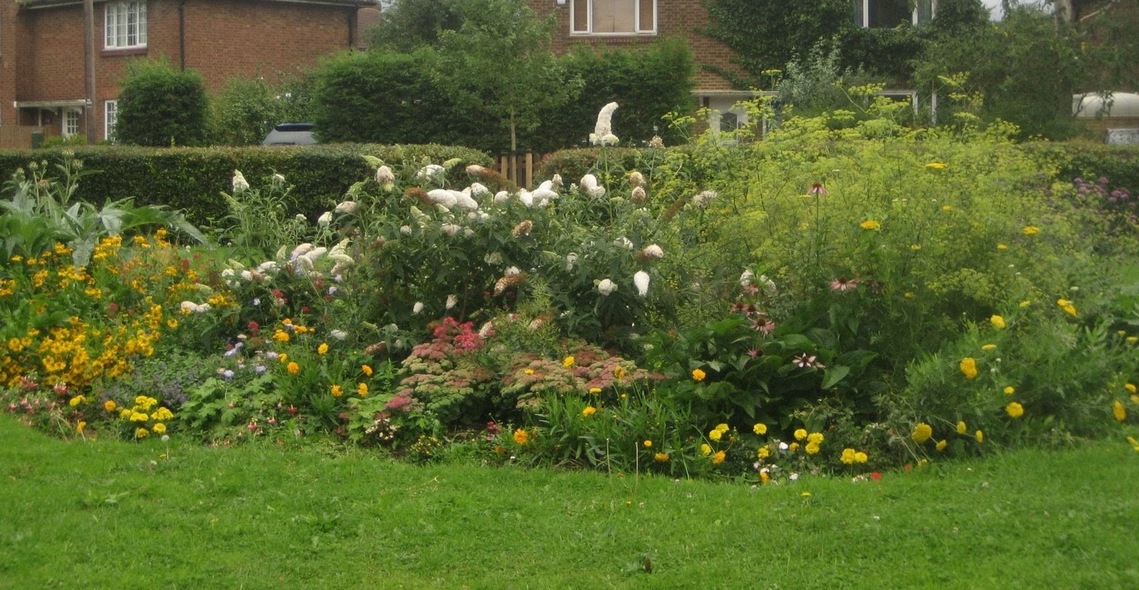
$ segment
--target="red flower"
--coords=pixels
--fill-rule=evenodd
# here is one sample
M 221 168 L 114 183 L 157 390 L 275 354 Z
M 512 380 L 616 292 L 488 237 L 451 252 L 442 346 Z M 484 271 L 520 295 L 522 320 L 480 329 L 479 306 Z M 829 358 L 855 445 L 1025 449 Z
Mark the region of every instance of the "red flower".
M 871 472 L 869 475 L 870 479 L 874 480 L 875 481 L 880 481 L 882 478 L 882 474 L 879 472 Z

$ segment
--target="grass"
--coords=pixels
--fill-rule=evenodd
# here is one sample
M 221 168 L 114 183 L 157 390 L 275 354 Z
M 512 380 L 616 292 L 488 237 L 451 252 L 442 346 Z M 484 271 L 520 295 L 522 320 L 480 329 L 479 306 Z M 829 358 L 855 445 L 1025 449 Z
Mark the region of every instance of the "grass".
M 886 473 L 881 482 L 811 477 L 790 485 L 756 487 L 737 484 L 467 465 L 412 466 L 393 462 L 365 451 L 249 445 L 237 448 L 211 448 L 182 444 L 61 441 L 30 430 L 8 417 L 0 417 L 0 500 L 7 509 L 0 523 L 0 588 L 86 587 L 95 588 L 878 588 L 1139 588 L 1139 494 L 1139 455 L 1120 440 L 1102 441 L 1059 452 L 1023 450 L 976 460 L 937 463 L 911 472 Z

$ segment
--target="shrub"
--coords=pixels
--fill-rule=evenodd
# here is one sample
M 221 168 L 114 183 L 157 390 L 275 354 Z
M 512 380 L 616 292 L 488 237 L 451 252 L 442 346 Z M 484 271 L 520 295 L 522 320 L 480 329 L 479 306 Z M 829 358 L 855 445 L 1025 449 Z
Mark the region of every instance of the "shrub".
M 164 61 L 134 60 L 129 63 L 127 77 L 123 82 L 118 101 L 118 113 L 115 128 L 115 140 L 125 144 L 149 146 L 194 146 L 204 144 L 207 138 L 208 104 L 203 80 L 199 74 L 192 70 L 177 71 Z

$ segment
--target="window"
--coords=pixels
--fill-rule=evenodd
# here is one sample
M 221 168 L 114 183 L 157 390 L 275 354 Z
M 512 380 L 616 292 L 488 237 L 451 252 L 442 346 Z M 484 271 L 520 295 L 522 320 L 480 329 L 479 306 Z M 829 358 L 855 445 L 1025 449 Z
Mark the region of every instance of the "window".
M 80 111 L 77 109 L 65 109 L 63 115 L 61 133 L 64 138 L 68 138 L 77 135 L 80 129 Z
M 113 2 L 105 5 L 105 49 L 119 49 L 145 47 L 147 43 L 147 18 L 145 2 Z
M 936 7 L 936 0 L 917 0 L 915 4 L 912 0 L 853 0 L 855 21 L 858 26 L 868 28 L 893 28 L 902 24 L 916 24 L 929 21 L 933 18 Z
M 656 35 L 656 0 L 571 0 L 571 30 L 573 34 L 582 35 Z
M 104 127 L 105 133 L 104 139 L 108 141 L 113 141 L 115 128 L 117 120 L 117 100 L 107 100 L 104 104 L 105 123 Z

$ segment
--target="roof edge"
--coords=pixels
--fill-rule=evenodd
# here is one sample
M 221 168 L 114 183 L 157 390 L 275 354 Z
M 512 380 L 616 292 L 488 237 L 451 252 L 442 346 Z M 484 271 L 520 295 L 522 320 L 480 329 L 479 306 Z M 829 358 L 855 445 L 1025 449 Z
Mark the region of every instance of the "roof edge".
M 245 0 L 250 3 L 283 4 L 302 4 L 324 6 L 351 7 L 360 8 L 380 7 L 380 0 Z M 75 5 L 81 5 L 84 0 L 18 0 L 21 9 L 36 9 Z M 97 4 L 102 4 L 113 0 L 93 0 Z

